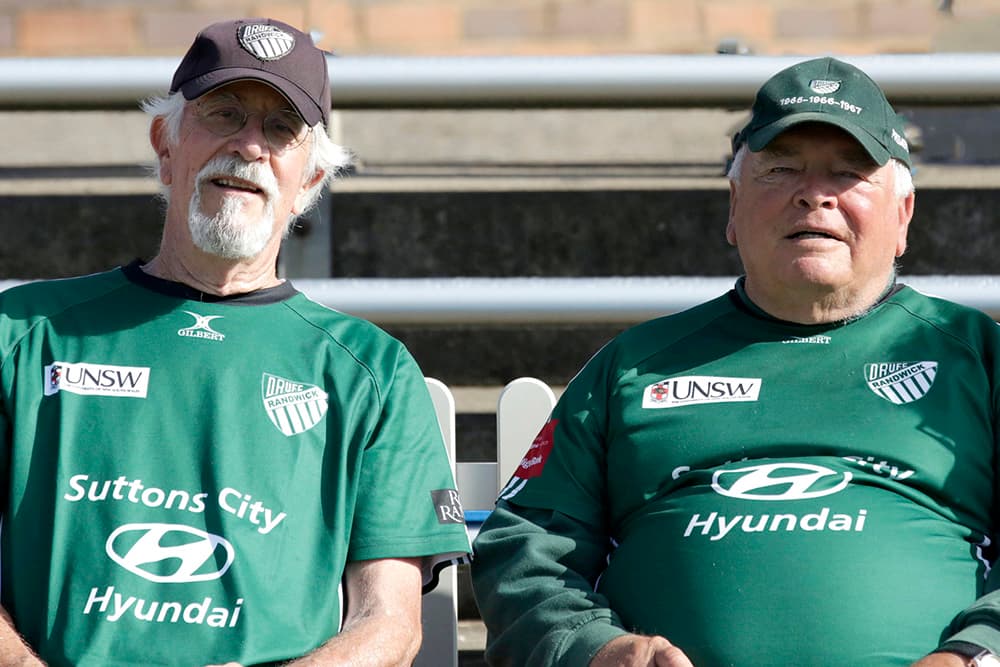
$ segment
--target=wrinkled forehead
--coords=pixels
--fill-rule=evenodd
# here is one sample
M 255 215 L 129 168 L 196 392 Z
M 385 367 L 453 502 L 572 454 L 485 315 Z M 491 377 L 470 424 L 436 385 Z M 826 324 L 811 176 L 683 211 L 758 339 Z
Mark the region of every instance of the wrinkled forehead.
M 808 154 L 824 154 L 832 159 L 842 159 L 853 164 L 869 166 L 874 169 L 879 166 L 860 142 L 848 132 L 836 126 L 819 122 L 808 122 L 792 126 L 778 135 L 755 155 L 764 158 L 791 157 Z

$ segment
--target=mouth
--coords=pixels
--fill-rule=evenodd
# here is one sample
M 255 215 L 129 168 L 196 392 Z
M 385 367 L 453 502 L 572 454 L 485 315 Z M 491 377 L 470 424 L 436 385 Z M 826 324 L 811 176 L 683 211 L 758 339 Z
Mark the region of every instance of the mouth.
M 795 240 L 822 239 L 840 240 L 832 234 L 816 230 L 804 230 L 802 231 L 796 232 L 785 237 L 786 239 Z
M 208 179 L 210 183 L 219 188 L 235 190 L 257 194 L 263 194 L 263 190 L 254 183 L 247 181 L 230 177 L 219 176 Z

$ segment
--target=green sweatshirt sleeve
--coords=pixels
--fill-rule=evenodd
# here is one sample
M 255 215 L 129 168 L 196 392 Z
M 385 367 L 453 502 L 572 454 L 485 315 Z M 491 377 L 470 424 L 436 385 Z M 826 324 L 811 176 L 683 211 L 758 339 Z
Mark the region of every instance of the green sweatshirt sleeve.
M 500 500 L 496 508 L 484 524 L 474 544 L 474 558 L 471 569 L 474 593 L 488 631 L 486 661 L 494 667 L 579 667 L 587 664 L 603 645 L 627 632 L 605 598 L 594 591 L 594 584 L 604 567 L 609 549 L 608 537 L 584 523 L 556 511 L 526 508 Z

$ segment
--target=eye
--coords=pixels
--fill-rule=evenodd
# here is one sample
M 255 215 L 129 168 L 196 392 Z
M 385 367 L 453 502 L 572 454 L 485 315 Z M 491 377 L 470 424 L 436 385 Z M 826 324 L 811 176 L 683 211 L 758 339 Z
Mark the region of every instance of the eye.
M 282 143 L 287 144 L 296 143 L 304 131 L 305 125 L 301 118 L 295 113 L 289 110 L 270 113 L 265 120 L 265 131 L 271 136 Z

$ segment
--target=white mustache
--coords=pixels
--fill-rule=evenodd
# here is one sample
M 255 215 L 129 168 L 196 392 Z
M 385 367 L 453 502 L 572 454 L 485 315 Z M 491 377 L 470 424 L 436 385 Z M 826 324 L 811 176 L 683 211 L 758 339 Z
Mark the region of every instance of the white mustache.
M 279 195 L 276 177 L 270 167 L 259 162 L 247 162 L 235 156 L 219 156 L 209 161 L 198 173 L 196 181 L 200 190 L 207 182 L 215 178 L 228 176 L 247 181 L 254 184 L 262 190 L 268 200 L 274 201 Z

